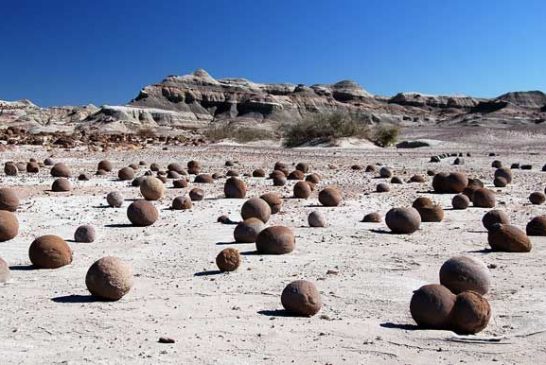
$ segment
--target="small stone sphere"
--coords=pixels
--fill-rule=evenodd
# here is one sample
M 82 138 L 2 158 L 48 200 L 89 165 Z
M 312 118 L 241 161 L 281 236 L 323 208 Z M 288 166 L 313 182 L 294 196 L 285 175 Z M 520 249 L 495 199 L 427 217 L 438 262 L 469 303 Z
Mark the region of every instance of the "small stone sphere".
M 158 178 L 157 179 L 163 183 L 163 184 L 167 183 L 168 179 L 167 180 L 166 176 L 160 175 L 156 177 Z
M 95 241 L 96 237 L 96 233 L 95 228 L 91 225 L 82 225 L 77 228 L 74 235 L 74 240 L 77 242 L 86 243 L 90 243 Z
M 131 267 L 119 258 L 110 256 L 106 256 L 93 263 L 87 272 L 85 280 L 87 288 L 92 295 L 104 300 L 113 301 L 119 300 L 129 292 L 133 285 L 133 273 Z
M 200 174 L 196 176 L 194 180 L 195 183 L 213 183 L 214 181 L 213 177 L 211 175 L 207 174 Z
M 278 170 L 274 170 L 269 174 L 269 178 L 271 179 L 280 178 L 286 178 L 287 174 L 286 174 L 282 171 Z
M 315 210 L 311 212 L 308 216 L 308 223 L 310 227 L 325 227 L 327 224 L 325 216 L 320 212 Z
M 403 182 L 401 178 L 397 176 L 393 176 L 395 177 L 392 177 L 390 181 L 392 185 L 393 184 L 403 184 Z
M 338 189 L 333 187 L 326 187 L 326 188 L 320 191 L 319 194 L 318 199 L 321 204 L 325 206 L 330 207 L 338 206 L 342 200 L 342 196 Z
M 452 201 L 452 205 L 453 209 L 459 210 L 463 210 L 468 208 L 470 204 L 470 200 L 469 197 L 463 194 L 458 194 L 453 197 Z
M 135 172 L 139 170 L 139 165 L 135 164 L 136 163 L 132 163 L 127 166 L 131 168 L 135 171 Z
M 484 187 L 484 183 L 479 179 L 475 178 L 471 178 L 469 179 L 468 180 L 468 185 L 469 187 L 482 188 Z
M 9 211 L 4 210 L 0 210 L 0 242 L 8 241 L 16 237 L 18 233 L 19 229 L 19 224 L 16 215 Z
M 260 196 L 260 198 L 264 200 L 270 206 L 271 210 L 271 214 L 277 214 L 281 210 L 283 202 L 282 196 L 278 193 L 274 192 L 269 192 L 271 193 L 266 193 Z
M 520 169 L 520 164 L 518 163 L 512 163 L 510 168 L 513 169 Z
M 15 176 L 18 174 L 18 170 L 17 165 L 12 162 L 6 162 L 4 167 L 4 171 L 7 176 Z
M 473 291 L 466 291 L 457 295 L 453 307 L 451 314 L 451 324 L 455 332 L 461 334 L 474 334 L 479 332 L 487 326 L 491 316 L 491 309 L 487 300 L 478 293 Z
M 290 180 L 304 180 L 305 176 L 305 175 L 302 171 L 298 170 L 294 170 L 288 175 L 287 179 Z
M 72 190 L 72 187 L 69 180 L 65 178 L 58 178 L 53 182 L 51 190 L 54 192 L 67 192 Z
M 264 170 L 260 168 L 256 169 L 255 169 L 252 174 L 253 177 L 265 177 L 265 173 L 266 174 Z
M 451 174 L 443 173 L 439 173 L 434 176 L 432 184 L 435 192 L 440 193 L 452 193 L 456 194 L 462 192 L 467 187 L 468 183 L 468 179 L 465 175 L 461 173 L 456 172 Z
M 494 176 L 495 178 L 500 177 L 501 177 L 505 178 L 508 184 L 512 183 L 512 173 L 510 169 L 506 167 L 502 167 L 500 168 L 499 168 L 495 171 Z
M 503 224 L 495 223 L 488 231 L 488 242 L 493 251 L 514 252 L 530 252 L 532 247 L 530 240 L 526 233 L 517 227 L 509 224 Z
M 297 165 L 296 163 L 295 169 L 300 171 L 304 173 L 308 173 L 310 169 L 310 165 L 308 163 L 300 162 Z
M 191 209 L 193 204 L 189 196 L 178 196 L 173 199 L 172 204 L 171 206 L 173 210 L 184 210 Z
M 131 180 L 134 179 L 135 172 L 132 168 L 128 167 L 124 167 L 118 171 L 118 178 L 123 181 Z
M 131 183 L 132 186 L 135 187 L 139 187 L 142 182 L 146 177 L 144 176 L 140 176 L 135 178 L 134 178 Z
M 444 212 L 441 206 L 432 202 L 429 198 L 424 197 L 420 197 L 415 200 L 412 206 L 418 211 L 422 222 L 441 222 L 444 217 Z
M 188 194 L 189 196 L 192 201 L 200 201 L 204 199 L 204 196 L 205 194 L 203 190 L 199 188 L 194 188 L 190 190 Z
M 505 178 L 501 176 L 497 176 L 496 178 L 495 176 L 493 183 L 495 187 L 506 187 L 508 183 L 506 179 Z
M 187 165 L 188 173 L 191 174 L 195 175 L 199 174 L 199 173 L 201 169 L 201 165 L 198 161 L 192 160 L 187 163 Z
M 90 176 L 88 174 L 84 173 L 83 173 L 79 175 L 78 178 L 79 181 L 88 181 L 90 180 Z
M 17 162 L 16 164 L 19 171 L 25 171 L 26 169 L 26 164 L 23 162 Z
M 393 208 L 388 211 L 385 218 L 386 223 L 393 233 L 402 234 L 410 234 L 418 230 L 421 223 L 421 217 L 419 213 L 415 208 L 411 207 L 412 208 Z
M 530 194 L 529 199 L 529 200 L 532 204 L 537 205 L 543 204 L 546 200 L 546 196 L 544 193 L 538 192 L 534 192 Z
M 155 163 L 152 163 L 150 166 L 150 170 L 153 171 L 159 171 L 160 169 L 160 168 L 159 164 Z
M 72 250 L 68 245 L 61 237 L 54 235 L 46 235 L 36 238 L 29 247 L 29 258 L 33 265 L 38 268 L 51 269 L 58 268 L 70 264 L 72 261 Z
M 491 166 L 494 168 L 502 168 L 502 162 L 498 160 L 495 160 L 493 161 Z
M 276 176 L 272 178 L 274 187 L 275 186 L 282 186 L 286 185 L 287 181 L 287 178 L 284 176 Z
M 414 175 L 410 178 L 409 182 L 414 183 L 422 183 L 426 182 L 426 178 L 424 176 L 420 175 Z
M 175 172 L 179 174 L 184 174 L 185 172 L 185 170 L 182 164 L 174 162 L 175 163 L 171 163 L 167 166 L 167 170 Z
M 148 176 L 141 182 L 140 187 L 140 191 L 143 197 L 147 200 L 158 200 L 162 198 L 165 192 L 165 186 L 163 182 L 156 177 Z
M 262 222 L 267 223 L 271 215 L 271 209 L 268 203 L 264 200 L 260 198 L 249 198 L 242 206 L 241 211 L 241 215 L 244 220 L 251 218 L 259 218 Z
M 53 159 L 51 158 L 45 158 L 43 162 L 45 166 L 53 166 L 55 163 Z
M 238 250 L 234 248 L 226 248 L 219 253 L 216 258 L 216 263 L 221 272 L 230 271 L 235 271 L 239 267 L 241 262 L 241 258 L 240 254 Z
M 469 290 L 477 292 L 483 295 L 487 293 L 490 289 L 491 277 L 490 271 L 482 261 L 472 257 L 466 256 L 458 256 L 449 259 L 441 266 L 439 274 L 440 283 L 456 294 Z
M 104 170 L 100 169 L 96 171 L 95 175 L 98 176 L 103 176 L 107 175 L 107 172 Z
M 231 160 L 226 160 L 224 166 L 229 167 L 230 167 L 234 166 L 234 162 Z
M 50 172 L 53 177 L 63 177 L 67 178 L 71 176 L 71 172 L 67 165 L 63 163 L 56 163 L 52 168 Z
M 0 210 L 4 210 L 14 212 L 18 209 L 20 202 L 18 197 L 14 189 L 8 188 L 0 188 Z
M 387 167 L 381 167 L 381 169 L 379 171 L 380 177 L 383 178 L 391 178 L 393 174 L 391 169 Z
M 5 283 L 10 280 L 11 276 L 11 274 L 9 266 L 5 260 L 3 260 L 0 256 L 0 283 Z
M 421 328 L 434 329 L 447 329 L 450 324 L 450 315 L 456 300 L 456 296 L 448 289 L 442 285 L 434 284 L 430 284 L 421 287 L 413 293 L 410 304 L 410 311 L 412 316 L 415 321 Z
M 135 226 L 143 227 L 152 225 L 159 217 L 159 213 L 156 207 L 150 202 L 146 200 L 137 200 L 130 204 L 127 210 L 127 215 L 130 222 Z
M 245 198 L 247 190 L 246 183 L 245 185 L 244 181 L 236 177 L 231 177 L 226 180 L 224 187 L 224 193 L 226 198 L 242 199 Z
M 315 184 L 315 185 L 320 183 L 320 177 L 319 175 L 315 173 L 312 173 L 307 176 L 306 175 L 305 181 L 311 182 L 311 183 Z
M 212 174 L 212 178 L 215 180 L 217 180 L 221 179 L 225 177 L 223 174 L 215 172 L 215 173 Z
M 381 193 L 385 192 L 389 192 L 390 190 L 390 188 L 388 184 L 384 183 L 378 183 L 376 187 L 376 192 Z
M 171 170 L 170 169 L 167 173 L 167 178 L 170 179 L 180 179 L 181 177 L 181 176 L 178 172 Z
M 183 179 L 174 180 L 173 183 L 173 187 L 178 189 L 182 188 L 186 188 L 188 186 L 188 182 L 186 179 L 182 178 Z
M 294 186 L 293 191 L 294 197 L 300 199 L 305 199 L 309 198 L 312 192 L 312 190 L 310 184 L 306 181 L 298 181 Z
M 285 175 L 285 176 L 288 175 L 288 168 L 287 164 L 279 161 L 274 164 L 274 170 L 282 171 Z
M 374 172 L 376 171 L 376 167 L 373 165 L 367 165 L 365 169 L 365 172 Z
M 257 218 L 248 218 L 243 221 L 238 223 L 234 230 L 234 238 L 236 242 L 241 243 L 252 243 L 256 242 L 257 237 L 260 232 L 265 228 L 265 224 L 261 220 Z
M 526 227 L 526 232 L 528 236 L 546 236 L 546 215 L 542 215 L 532 218 L 529 222 Z
M 488 230 L 490 230 L 494 224 L 498 223 L 503 224 L 509 224 L 510 220 L 508 216 L 504 211 L 498 210 L 492 210 L 488 212 L 482 217 L 482 223 L 484 227 Z
M 313 283 L 305 280 L 297 280 L 288 284 L 284 289 L 281 295 L 281 302 L 286 311 L 296 315 L 309 317 L 314 315 L 319 312 L 322 306 L 321 297 L 319 292 Z
M 238 177 L 239 175 L 239 173 L 231 169 L 226 172 L 226 176 L 231 177 Z
M 107 172 L 111 172 L 113 168 L 113 163 L 108 160 L 103 160 L 98 163 L 97 170 L 103 170 Z
M 493 208 L 496 204 L 495 193 L 491 190 L 484 188 L 480 188 L 476 190 L 475 189 L 472 200 L 475 207 L 489 208 Z
M 117 191 L 115 191 L 107 194 L 106 199 L 109 206 L 112 207 L 118 208 L 122 206 L 124 201 L 124 199 L 121 193 Z
M 39 171 L 39 167 L 38 163 L 34 162 L 28 162 L 26 166 L 26 171 L 29 173 L 38 173 Z
M 362 222 L 373 223 L 380 223 L 382 220 L 381 214 L 377 212 L 373 212 L 367 214 L 363 217 Z
M 351 171 L 352 170 L 358 171 L 363 169 L 362 165 L 356 164 L 352 165 L 351 165 L 350 169 L 351 167 Z
M 290 228 L 283 226 L 272 226 L 262 230 L 258 235 L 256 239 L 256 247 L 259 254 L 286 254 L 292 252 L 295 247 L 295 236 Z

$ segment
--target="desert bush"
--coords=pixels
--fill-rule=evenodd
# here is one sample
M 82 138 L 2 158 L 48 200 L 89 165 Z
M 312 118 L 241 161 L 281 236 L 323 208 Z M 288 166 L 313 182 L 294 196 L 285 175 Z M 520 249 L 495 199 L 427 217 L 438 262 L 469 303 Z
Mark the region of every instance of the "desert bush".
M 228 125 L 224 125 L 220 126 L 212 126 L 203 131 L 203 135 L 209 140 L 213 142 L 225 139 L 230 139 L 242 143 L 261 140 L 274 139 L 275 137 L 274 133 L 270 131 L 262 129 L 249 127 L 236 127 Z
M 400 130 L 399 127 L 392 125 L 380 125 L 375 127 L 371 140 L 377 145 L 382 147 L 386 147 L 392 145 L 394 145 L 397 141 Z

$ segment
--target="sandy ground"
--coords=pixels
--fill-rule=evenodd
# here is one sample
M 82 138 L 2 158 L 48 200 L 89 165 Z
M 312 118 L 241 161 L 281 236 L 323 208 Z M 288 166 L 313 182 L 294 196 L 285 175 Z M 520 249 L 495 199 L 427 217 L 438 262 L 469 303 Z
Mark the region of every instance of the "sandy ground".
M 222 213 L 237 221 L 243 200 L 229 200 L 222 197 L 223 179 L 211 184 L 197 184 L 206 191 L 206 198 L 188 211 L 169 211 L 171 199 L 189 189 L 168 189 L 166 197 L 155 205 L 160 209 L 160 220 L 148 228 L 127 226 L 126 209 L 131 199 L 139 197 L 138 189 L 116 179 L 116 172 L 84 182 L 73 180 L 74 190 L 70 193 L 48 193 L 52 180 L 46 167 L 37 175 L 1 176 L 1 186 L 17 187 L 23 202 L 17 214 L 21 232 L 15 239 L 0 244 L 0 255 L 11 265 L 12 281 L 0 287 L 3 312 L 0 318 L 0 351 L 2 364 L 161 364 L 454 364 L 458 363 L 535 364 L 546 363 L 546 237 L 532 237 L 533 250 L 526 254 L 488 252 L 487 235 L 480 222 L 487 209 L 450 210 L 451 195 L 430 194 L 430 177 L 427 183 L 392 185 L 391 193 L 374 193 L 375 185 L 383 180 L 367 172 L 350 170 L 350 165 L 383 163 L 393 167 L 396 175 L 406 179 L 431 168 L 437 171 L 464 171 L 491 186 L 493 161 L 533 163 L 532 171 L 514 170 L 514 185 L 497 190 L 498 207 L 507 211 L 515 224 L 523 228 L 532 216 L 546 213 L 546 206 L 531 206 L 527 199 L 529 193 L 546 188 L 546 173 L 539 171 L 546 161 L 544 144 L 528 149 L 493 148 L 495 143 L 452 143 L 438 147 L 409 150 L 383 149 L 287 149 L 223 146 L 196 148 L 151 148 L 146 150 L 91 155 L 85 151 L 54 151 L 54 160 L 68 163 L 75 174 L 95 171 L 97 161 L 106 157 L 115 162 L 116 169 L 141 160 L 163 164 L 199 159 L 207 172 L 225 172 L 224 162 L 228 159 L 239 161 L 233 169 L 243 173 L 258 167 L 271 169 L 275 161 L 308 162 L 323 178 L 319 188 L 337 184 L 344 192 L 344 203 L 336 208 L 317 207 L 317 192 L 308 200 L 290 199 L 293 182 L 284 187 L 272 187 L 270 180 L 245 177 L 251 198 L 267 191 L 280 191 L 286 198 L 282 213 L 273 216 L 269 223 L 291 226 L 296 233 L 296 250 L 288 255 L 266 256 L 254 254 L 254 244 L 233 244 L 233 226 L 215 222 Z M 494 313 L 487 329 L 475 336 L 460 336 L 450 331 L 417 330 L 408 310 L 412 291 L 427 283 L 438 283 L 438 270 L 446 259 L 462 253 L 480 258 L 492 268 L 492 290 L 487 296 Z M 96 302 L 86 290 L 84 278 L 91 263 L 106 255 L 115 255 L 132 264 L 136 282 L 130 293 L 118 302 Z M 365 213 L 409 205 L 417 196 L 428 196 L 446 207 L 444 222 L 426 223 L 413 235 L 390 235 L 385 224 L 359 223 Z M 70 241 L 78 224 L 92 223 L 100 235 L 93 244 L 69 242 L 74 252 L 73 264 L 56 270 L 37 270 L 29 266 L 28 247 L 34 238 L 43 234 L 57 234 Z M 300 277 L 317 283 L 324 305 L 320 313 L 311 318 L 290 317 L 283 313 L 279 295 L 286 284 Z M 225 247 L 236 247 L 243 253 L 243 263 L 235 273 L 217 273 L 214 258 Z M 49 157 L 49 153 L 39 147 L 20 147 L 2 155 L 2 161 Z M 436 164 L 428 162 L 431 155 L 445 151 L 472 152 L 464 166 L 452 166 L 453 157 Z M 325 213 L 330 225 L 326 228 L 307 228 L 306 215 L 315 208 Z M 105 194 L 118 189 L 127 200 L 122 208 L 105 208 Z M 160 336 L 175 338 L 175 344 L 157 343 Z M 486 156 L 492 149 L 499 153 L 498 157 Z

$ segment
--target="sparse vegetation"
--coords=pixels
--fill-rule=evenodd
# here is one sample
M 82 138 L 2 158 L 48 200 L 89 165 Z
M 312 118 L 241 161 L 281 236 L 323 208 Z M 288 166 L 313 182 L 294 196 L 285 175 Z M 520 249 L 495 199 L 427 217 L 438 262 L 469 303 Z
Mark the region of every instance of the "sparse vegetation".
M 399 127 L 392 125 L 381 125 L 376 127 L 373 133 L 372 141 L 379 146 L 384 147 L 396 144 L 400 130 Z
M 213 142 L 225 139 L 230 139 L 240 143 L 244 143 L 254 141 L 271 139 L 276 138 L 273 132 L 267 130 L 255 128 L 250 128 L 236 127 L 228 125 L 223 125 L 221 126 L 215 126 L 207 129 L 202 133 L 205 137 Z

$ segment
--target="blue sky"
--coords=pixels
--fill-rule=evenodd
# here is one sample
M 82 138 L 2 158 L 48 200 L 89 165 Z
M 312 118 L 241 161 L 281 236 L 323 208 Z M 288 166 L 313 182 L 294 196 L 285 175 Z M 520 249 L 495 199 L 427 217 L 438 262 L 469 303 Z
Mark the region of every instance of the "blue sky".
M 336 1 L 308 0 L 219 0 L 215 1 L 131 0 L 0 0 L 0 100 L 28 98 L 40 105 L 88 104 L 116 104 L 128 102 L 145 85 L 159 81 L 167 75 L 188 73 L 202 67 L 215 77 L 242 77 L 261 82 L 326 83 L 352 78 L 373 94 L 392 95 L 401 91 L 417 91 L 433 94 L 460 94 L 491 97 L 513 90 L 546 90 L 546 0 L 442 1 L 425 0 L 403 1 L 358 0 Z

